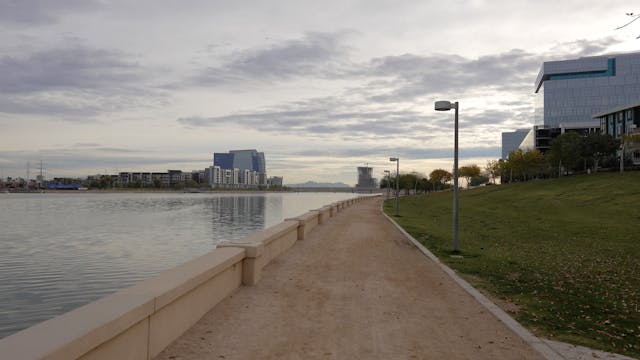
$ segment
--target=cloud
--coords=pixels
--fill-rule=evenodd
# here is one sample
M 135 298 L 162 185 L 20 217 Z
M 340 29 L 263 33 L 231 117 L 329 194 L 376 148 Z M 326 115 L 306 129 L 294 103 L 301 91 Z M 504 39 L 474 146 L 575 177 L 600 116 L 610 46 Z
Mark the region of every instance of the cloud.
M 543 54 L 536 54 L 520 49 L 513 49 L 500 53 L 471 58 L 453 54 L 438 54 L 422 55 L 408 54 L 375 58 L 352 73 L 354 75 L 376 79 L 369 82 L 370 101 L 383 103 L 410 102 L 420 98 L 444 93 L 461 95 L 484 91 L 507 92 L 524 94 L 532 92 L 534 82 L 542 62 L 551 57 L 563 59 L 597 55 L 603 53 L 610 47 L 622 41 L 613 37 L 600 38 L 602 39 L 582 40 L 559 44 Z
M 59 16 L 69 11 L 87 11 L 102 7 L 102 1 L 98 0 L 57 0 L 53 1 L 45 0 L 0 0 L 0 23 L 28 25 L 30 26 L 51 24 L 56 22 Z
M 569 58 L 575 58 L 600 55 L 605 53 L 611 47 L 619 43 L 623 42 L 623 39 L 613 36 L 597 39 L 579 39 L 574 41 L 561 43 L 554 46 L 546 53 L 546 57 L 552 57 L 556 60 L 561 60 Z
M 210 66 L 201 70 L 188 80 L 191 85 L 212 86 L 242 82 L 269 82 L 285 80 L 298 77 L 335 77 L 342 67 L 346 65 L 345 58 L 349 48 L 343 44 L 345 39 L 353 33 L 349 31 L 342 31 L 334 33 L 307 33 L 301 38 L 282 42 L 269 47 L 243 50 L 230 55 L 223 64 L 216 66 Z
M 50 49 L 19 56 L 4 56 L 0 58 L 0 71 L 3 75 L 0 79 L 0 93 L 10 94 L 39 92 L 43 91 L 71 89 L 77 90 L 115 88 L 122 90 L 124 84 L 131 84 L 140 80 L 142 69 L 135 63 L 124 60 L 128 57 L 121 53 L 99 49 L 95 49 L 79 45 L 73 45 L 64 47 Z
M 344 100 L 338 97 L 328 97 L 307 100 L 282 105 L 274 109 L 263 109 L 249 112 L 213 117 L 200 117 L 196 116 L 179 118 L 176 122 L 189 127 L 208 127 L 237 126 L 277 134 L 293 134 L 313 137 L 344 138 L 364 140 L 385 139 L 392 139 L 402 135 L 405 139 L 415 139 L 428 140 L 432 138 L 435 132 L 447 129 L 449 125 L 443 125 L 439 122 L 419 121 L 425 117 L 420 112 L 408 109 L 376 109 L 370 108 L 365 104 Z
M 389 79 L 372 86 L 378 90 L 378 94 L 370 96 L 371 101 L 384 103 L 393 102 L 409 102 L 421 97 L 444 93 L 461 95 L 480 90 L 527 92 L 531 86 L 532 79 L 540 65 L 542 59 L 537 55 L 518 49 L 514 49 L 509 51 L 493 55 L 482 56 L 474 59 L 451 54 L 417 55 L 408 54 L 397 56 L 390 56 L 373 59 L 362 75 Z
M 0 57 L 0 100 L 0 113 L 15 114 L 37 114 L 72 121 L 96 115 L 121 111 L 124 109 L 153 107 L 167 96 L 165 92 L 153 86 L 152 68 L 146 68 L 137 63 L 132 56 L 121 52 L 93 48 L 76 41 L 58 47 L 17 55 L 6 55 Z

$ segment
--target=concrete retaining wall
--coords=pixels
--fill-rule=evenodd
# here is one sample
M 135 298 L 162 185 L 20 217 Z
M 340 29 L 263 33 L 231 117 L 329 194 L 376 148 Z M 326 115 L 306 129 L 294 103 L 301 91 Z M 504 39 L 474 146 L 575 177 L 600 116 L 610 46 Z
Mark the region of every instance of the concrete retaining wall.
M 218 303 L 234 292 L 242 285 L 253 285 L 260 280 L 262 269 L 274 259 L 295 244 L 296 240 L 303 240 L 313 228 L 326 222 L 344 208 L 368 197 L 360 197 L 338 202 L 285 221 L 269 228 L 252 233 L 240 242 L 223 244 L 213 251 L 137 284 L 79 308 L 36 325 L 0 340 L 0 353 L 2 358 L 17 360 L 56 359 L 151 359 L 192 326 Z

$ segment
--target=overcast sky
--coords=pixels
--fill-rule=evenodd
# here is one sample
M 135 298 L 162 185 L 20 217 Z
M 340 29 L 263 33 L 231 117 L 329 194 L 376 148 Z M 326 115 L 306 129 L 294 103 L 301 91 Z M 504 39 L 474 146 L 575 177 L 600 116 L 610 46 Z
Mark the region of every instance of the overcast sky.
M 43 160 L 46 178 L 126 171 L 202 170 L 211 164 L 213 152 L 253 148 L 265 152 L 268 174 L 284 176 L 285 183 L 338 181 L 353 184 L 357 181 L 356 166 L 371 165 L 376 177 L 395 166 L 387 158 L 400 156 L 401 171 L 429 172 L 436 168 L 452 168 L 453 112 L 434 112 L 435 100 L 460 101 L 460 165 L 476 163 L 483 167 L 488 159 L 500 158 L 501 132 L 532 126 L 533 84 L 542 61 L 638 50 L 640 22 L 621 30 L 613 30 L 630 19 L 624 13 L 638 11 L 630 1 L 519 1 L 515 0 L 469 1 L 348 1 L 220 1 L 0 0 L 0 177 L 26 177 L 27 162 L 31 163 L 31 177 L 35 177 Z

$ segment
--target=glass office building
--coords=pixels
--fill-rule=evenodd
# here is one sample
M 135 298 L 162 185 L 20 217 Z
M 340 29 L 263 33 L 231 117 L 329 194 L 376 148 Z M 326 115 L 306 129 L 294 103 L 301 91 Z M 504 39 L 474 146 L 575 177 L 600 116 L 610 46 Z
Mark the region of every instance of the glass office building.
M 594 119 L 594 115 L 614 108 L 623 107 L 640 102 L 640 52 L 616 54 L 579 58 L 579 59 L 544 62 L 536 79 L 534 88 L 535 96 L 534 126 L 524 141 L 533 137 L 533 146 L 543 152 L 549 149 L 552 139 L 568 130 L 584 133 L 601 131 L 601 123 L 599 119 Z M 520 148 L 527 147 L 521 143 Z
M 547 128 L 559 128 L 579 125 L 583 127 L 593 126 L 599 128 L 600 124 L 593 119 L 593 115 L 612 108 L 637 103 L 640 99 L 640 53 L 622 54 L 580 58 L 575 60 L 553 61 L 543 63 L 535 83 L 536 102 L 535 115 L 535 125 Z
M 257 180 L 251 182 L 256 182 L 260 185 L 266 185 L 267 180 L 265 156 L 263 152 L 259 152 L 254 149 L 249 150 L 232 150 L 227 153 L 214 153 L 213 162 L 213 167 L 217 166 L 221 169 L 226 170 L 238 170 L 245 182 L 248 182 L 243 174 L 248 170 Z

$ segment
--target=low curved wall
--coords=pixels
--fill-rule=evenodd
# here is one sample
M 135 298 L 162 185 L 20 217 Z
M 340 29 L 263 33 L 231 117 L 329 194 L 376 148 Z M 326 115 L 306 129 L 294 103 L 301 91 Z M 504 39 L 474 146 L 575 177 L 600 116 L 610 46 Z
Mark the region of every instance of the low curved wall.
M 0 340 L 0 353 L 3 358 L 16 360 L 53 359 L 147 359 L 153 358 L 222 300 L 233 293 L 242 285 L 252 285 L 258 282 L 263 268 L 275 258 L 294 245 L 297 240 L 303 240 L 312 229 L 336 215 L 345 208 L 369 197 L 359 197 L 338 202 L 285 221 L 269 228 L 252 233 L 239 242 L 221 244 L 216 249 L 193 260 L 84 306 L 36 325 Z

